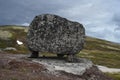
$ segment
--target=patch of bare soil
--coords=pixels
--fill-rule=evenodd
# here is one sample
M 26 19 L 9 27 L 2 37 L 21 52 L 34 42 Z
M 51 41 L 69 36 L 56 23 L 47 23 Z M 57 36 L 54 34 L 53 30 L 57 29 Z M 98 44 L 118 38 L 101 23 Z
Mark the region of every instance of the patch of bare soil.
M 44 65 L 39 63 L 33 62 L 31 60 L 23 58 L 28 56 L 24 55 L 19 55 L 9 54 L 4 52 L 0 52 L 0 80 L 112 80 L 112 79 L 105 76 L 102 72 L 97 69 L 98 68 L 94 66 L 89 69 L 87 69 L 85 73 L 82 75 L 77 75 L 69 73 L 63 71 L 59 71 L 59 74 L 55 75 L 57 74 L 51 74 L 51 73 Z

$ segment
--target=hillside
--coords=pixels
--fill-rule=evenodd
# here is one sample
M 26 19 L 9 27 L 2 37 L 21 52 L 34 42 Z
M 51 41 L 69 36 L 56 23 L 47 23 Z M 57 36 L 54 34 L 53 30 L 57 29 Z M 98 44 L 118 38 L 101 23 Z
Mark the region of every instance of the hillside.
M 120 57 L 120 45 L 115 43 L 99 39 L 87 36 L 86 35 L 85 47 L 78 55 L 79 57 L 86 58 L 92 60 L 93 63 L 97 65 L 101 65 L 113 68 L 120 68 L 120 61 L 119 63 Z M 6 26 L 0 26 L 0 51 L 12 53 L 17 54 L 28 54 L 29 52 L 25 45 L 26 34 L 28 30 L 28 27 L 17 26 L 13 25 L 9 26 L 10 25 Z M 114 76 L 120 79 L 120 76 L 117 75 L 120 75 L 118 72 L 116 75 L 112 74 L 112 76 Z M 20 41 L 24 43 L 21 45 L 20 46 L 17 42 L 18 39 Z M 45 54 L 45 55 L 50 56 L 55 56 L 57 55 L 46 53 Z M 110 75 L 111 77 L 111 74 Z

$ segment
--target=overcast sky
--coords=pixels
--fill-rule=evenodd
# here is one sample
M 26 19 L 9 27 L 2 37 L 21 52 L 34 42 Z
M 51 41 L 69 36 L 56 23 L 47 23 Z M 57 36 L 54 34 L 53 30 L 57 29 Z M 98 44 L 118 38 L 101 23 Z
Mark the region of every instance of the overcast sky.
M 71 20 L 74 21 L 76 21 L 83 24 L 86 29 L 86 32 L 88 36 L 91 36 L 99 38 L 104 39 L 115 42 L 119 42 L 120 44 L 120 0 L 0 0 L 0 25 L 4 25 L 15 24 L 27 25 L 32 21 L 36 14 L 37 15 L 47 13 L 56 14 Z

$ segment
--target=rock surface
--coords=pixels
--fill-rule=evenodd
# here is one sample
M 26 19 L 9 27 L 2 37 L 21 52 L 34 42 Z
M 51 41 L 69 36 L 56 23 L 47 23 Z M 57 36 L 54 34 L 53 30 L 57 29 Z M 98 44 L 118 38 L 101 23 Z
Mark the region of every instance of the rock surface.
M 57 67 L 55 71 L 48 68 L 46 64 L 51 63 L 53 64 L 49 64 L 50 66 L 54 65 L 54 66 L 58 65 L 59 66 L 63 66 L 67 68 L 69 65 L 70 69 L 73 65 L 79 65 L 79 67 L 76 68 L 81 68 L 85 67 L 85 64 L 83 62 L 87 63 L 91 62 L 90 63 L 92 62 L 87 60 L 81 59 L 82 60 L 80 65 L 78 63 L 65 63 L 64 61 L 60 62 L 61 61 L 60 59 L 59 61 L 57 57 L 57 60 L 54 58 L 54 60 L 48 58 L 48 60 L 43 58 L 44 59 L 39 58 L 35 59 L 31 59 L 25 58 L 29 55 L 16 54 L 18 55 L 5 53 L 4 52 L 0 52 L 0 80 L 114 80 L 108 77 L 99 70 L 98 69 L 97 67 L 93 66 L 90 67 L 85 69 L 87 70 L 82 70 L 85 71 L 80 73 L 82 73 L 81 75 L 75 74 L 72 73 L 68 71 L 68 69 L 66 69 L 66 71 L 59 69 L 58 68 L 60 67 Z M 64 65 L 60 63 L 62 63 L 66 64 Z M 59 63 L 56 64 L 57 61 Z M 37 61 L 39 62 L 34 62 Z M 56 61 L 56 62 L 55 62 L 55 59 Z M 71 65 L 69 64 L 73 64 Z M 78 70 L 79 72 L 79 69 Z
M 73 74 L 78 75 L 83 75 L 83 72 L 84 74 L 86 70 L 91 68 L 93 65 L 93 63 L 92 62 L 88 60 L 83 58 L 79 58 L 80 62 L 76 63 L 69 63 L 64 60 L 65 59 L 60 59 L 54 58 L 56 59 L 50 58 L 43 58 L 45 59 L 41 58 L 39 59 L 34 59 L 33 62 L 36 62 L 42 64 L 50 71 L 56 73 L 56 71 L 62 71 Z
M 13 47 L 7 47 L 4 49 L 3 50 L 7 51 L 11 50 L 16 51 L 17 49 Z
M 80 51 L 83 47 L 84 42 L 85 30 L 82 24 L 81 24 L 77 22 L 73 22 L 59 16 L 50 14 L 45 14 L 37 16 L 36 16 L 32 22 L 29 27 L 29 30 L 27 36 L 27 44 L 28 48 L 32 51 L 47 52 L 55 53 L 60 54 L 75 54 L 80 52 Z

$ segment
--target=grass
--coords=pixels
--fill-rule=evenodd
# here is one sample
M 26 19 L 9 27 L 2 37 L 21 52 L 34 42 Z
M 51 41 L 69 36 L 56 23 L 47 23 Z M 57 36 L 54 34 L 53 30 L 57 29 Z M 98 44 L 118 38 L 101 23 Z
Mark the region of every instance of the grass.
M 17 44 L 16 40 L 19 40 L 24 42 L 25 44 L 26 36 L 27 33 L 25 32 L 26 28 L 25 27 L 15 26 L 1 26 L 0 29 L 2 31 L 10 31 L 8 32 L 12 34 L 12 36 L 7 38 L 8 39 L 4 39 L 0 38 L 0 48 L 5 49 L 3 48 L 9 47 L 13 47 L 17 49 L 17 51 L 13 51 L 11 50 L 12 51 L 8 51 L 6 52 L 15 53 L 28 53 L 29 52 L 25 45 L 21 45 L 21 46 Z
M 102 51 L 101 52 L 99 51 L 100 52 L 95 51 L 97 52 L 92 51 L 94 52 L 91 51 L 90 53 L 86 54 L 84 54 L 88 52 L 85 51 L 84 53 L 84 51 L 78 54 L 81 58 L 82 57 L 87 58 L 93 61 L 94 64 L 101 65 L 109 67 L 118 68 L 120 68 L 120 61 L 119 63 L 120 58 L 120 54 L 106 53 Z
M 120 80 L 120 73 L 104 73 L 108 76 L 111 77 L 115 80 Z
M 86 40 L 85 48 L 77 55 L 80 57 L 82 57 L 92 60 L 93 63 L 97 65 L 108 66 L 106 67 L 116 68 L 120 68 L 120 45 L 118 45 L 118 44 L 103 40 L 89 37 L 87 37 Z M 104 73 L 107 75 L 111 77 L 116 80 L 120 80 L 120 73 Z
M 8 38 L 12 37 L 12 34 L 8 31 L 0 30 L 0 38 L 6 40 Z
M 96 65 L 101 65 L 109 67 L 118 68 L 120 68 L 120 62 L 119 64 L 120 56 L 120 45 L 107 41 L 95 38 L 87 37 L 86 40 L 85 48 L 77 55 L 80 57 L 82 57 L 87 58 L 93 61 L 93 63 L 98 64 Z

